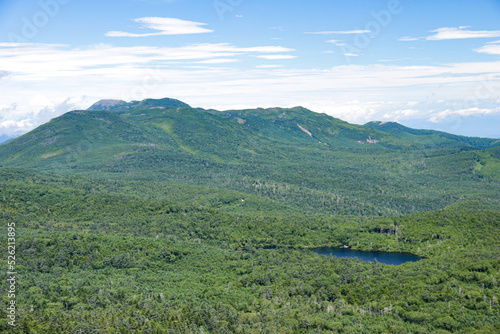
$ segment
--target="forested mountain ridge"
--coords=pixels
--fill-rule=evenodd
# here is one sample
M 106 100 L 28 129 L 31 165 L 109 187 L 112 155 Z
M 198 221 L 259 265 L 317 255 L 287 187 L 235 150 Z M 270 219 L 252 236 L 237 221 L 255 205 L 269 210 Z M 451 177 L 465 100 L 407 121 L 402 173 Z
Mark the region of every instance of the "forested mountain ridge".
M 167 182 L 235 190 L 271 199 L 283 204 L 333 214 L 395 215 L 442 208 L 459 200 L 485 200 L 498 204 L 497 195 L 500 181 L 498 147 L 482 148 L 500 144 L 497 140 L 463 137 L 451 135 L 444 139 L 443 135 L 407 136 L 405 131 L 396 133 L 380 131 L 370 126 L 354 125 L 301 107 L 219 111 L 195 108 L 175 99 L 146 100 L 127 103 L 115 100 L 100 101 L 87 110 L 71 111 L 0 147 L 0 164 L 6 167 L 19 167 L 73 174 Z
M 432 142 L 436 145 L 443 145 L 443 146 L 455 144 L 456 145 L 466 145 L 478 148 L 490 148 L 500 145 L 500 139 L 481 138 L 475 137 L 460 136 L 440 131 L 415 129 L 407 127 L 395 122 L 387 122 L 373 121 L 365 124 L 378 130 L 394 134 L 400 137 L 417 142 L 426 143 Z

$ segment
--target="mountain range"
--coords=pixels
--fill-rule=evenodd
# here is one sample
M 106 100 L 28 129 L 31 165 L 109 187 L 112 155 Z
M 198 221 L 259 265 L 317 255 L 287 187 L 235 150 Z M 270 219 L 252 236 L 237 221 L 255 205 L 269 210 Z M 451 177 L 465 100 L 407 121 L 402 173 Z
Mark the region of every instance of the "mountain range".
M 185 184 L 234 190 L 263 197 L 295 208 L 335 214 L 393 215 L 438 209 L 461 200 L 485 200 L 495 206 L 500 204 L 497 197 L 500 178 L 500 140 L 460 136 L 437 131 L 412 129 L 393 122 L 370 122 L 364 125 L 351 124 L 327 115 L 314 112 L 302 107 L 235 110 L 220 111 L 211 109 L 193 108 L 186 103 L 173 99 L 165 98 L 128 102 L 117 100 L 101 100 L 86 110 L 70 111 L 7 143 L 0 146 L 0 164 L 4 167 L 31 168 L 36 170 L 95 177 L 118 178 Z

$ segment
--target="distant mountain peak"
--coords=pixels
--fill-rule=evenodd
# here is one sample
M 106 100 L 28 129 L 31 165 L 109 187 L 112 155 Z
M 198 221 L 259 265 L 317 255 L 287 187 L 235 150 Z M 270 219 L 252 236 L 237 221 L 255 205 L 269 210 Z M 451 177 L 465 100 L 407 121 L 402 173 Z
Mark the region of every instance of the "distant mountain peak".
M 189 108 L 191 107 L 187 104 L 179 100 L 170 98 L 163 98 L 159 99 L 147 99 L 140 101 L 133 101 L 128 104 L 132 107 L 165 107 L 176 108 L 185 107 Z
M 117 106 L 122 106 L 128 103 L 122 100 L 107 99 L 103 99 L 98 101 L 86 110 L 110 110 Z
M 370 125 L 370 124 L 375 125 L 379 125 L 392 124 L 399 125 L 403 126 L 401 124 L 396 122 L 390 121 L 371 121 L 365 124 L 366 125 Z
M 103 111 L 101 110 L 110 111 L 122 111 L 134 108 L 178 108 L 182 107 L 191 108 L 188 104 L 178 100 L 170 98 L 164 98 L 160 99 L 147 99 L 140 101 L 136 101 L 126 102 L 122 100 L 106 99 L 102 99 L 95 103 L 90 107 L 86 110 Z
M 416 129 L 408 127 L 396 122 L 390 122 L 372 121 L 365 124 L 365 125 L 381 131 L 393 134 L 402 138 L 409 139 L 413 141 L 423 143 L 427 145 L 463 145 L 472 147 L 482 149 L 498 146 L 498 140 L 487 138 L 471 137 L 456 135 L 440 131 L 432 130 Z

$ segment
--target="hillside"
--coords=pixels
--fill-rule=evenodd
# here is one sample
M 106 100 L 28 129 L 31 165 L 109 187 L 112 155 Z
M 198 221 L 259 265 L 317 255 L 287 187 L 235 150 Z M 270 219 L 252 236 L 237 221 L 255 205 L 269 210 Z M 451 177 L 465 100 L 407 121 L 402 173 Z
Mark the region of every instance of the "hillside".
M 374 121 L 364 124 L 367 126 L 373 127 L 375 129 L 396 135 L 399 137 L 418 143 L 427 144 L 432 144 L 437 146 L 464 145 L 476 148 L 490 148 L 500 145 L 500 139 L 496 139 L 484 138 L 461 136 L 433 130 L 423 130 L 410 128 L 395 122 L 384 122 Z
M 498 155 L 488 153 L 496 148 L 484 149 L 500 143 L 496 140 L 463 137 L 445 134 L 429 134 L 423 129 L 412 134 L 400 127 L 392 125 L 389 129 L 355 125 L 301 107 L 222 111 L 193 108 L 180 101 L 171 99 L 149 100 L 129 102 L 109 100 L 100 101 L 87 110 L 71 111 L 0 147 L 0 162 L 5 167 L 27 168 L 76 175 L 141 180 L 193 185 L 240 191 L 308 211 L 317 211 L 331 214 L 394 215 L 442 208 L 459 200 L 487 200 L 493 204 L 499 204 Z

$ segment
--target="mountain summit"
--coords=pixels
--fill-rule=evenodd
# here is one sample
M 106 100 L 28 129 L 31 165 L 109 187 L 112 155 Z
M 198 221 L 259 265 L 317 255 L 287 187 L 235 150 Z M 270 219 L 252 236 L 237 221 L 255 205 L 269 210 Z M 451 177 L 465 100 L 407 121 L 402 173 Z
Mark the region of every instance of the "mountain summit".
M 127 104 L 125 101 L 119 100 L 108 99 L 104 99 L 95 103 L 90 107 L 86 110 L 110 110 L 117 107 L 118 106 L 123 106 Z
M 124 101 L 120 100 L 106 99 L 101 100 L 95 103 L 90 107 L 86 110 L 94 110 L 98 111 L 102 110 L 113 111 L 124 111 L 136 108 L 178 108 L 182 107 L 189 108 L 191 107 L 187 104 L 179 100 L 168 98 L 161 99 L 147 99 L 140 101 L 133 101 L 128 103 Z

